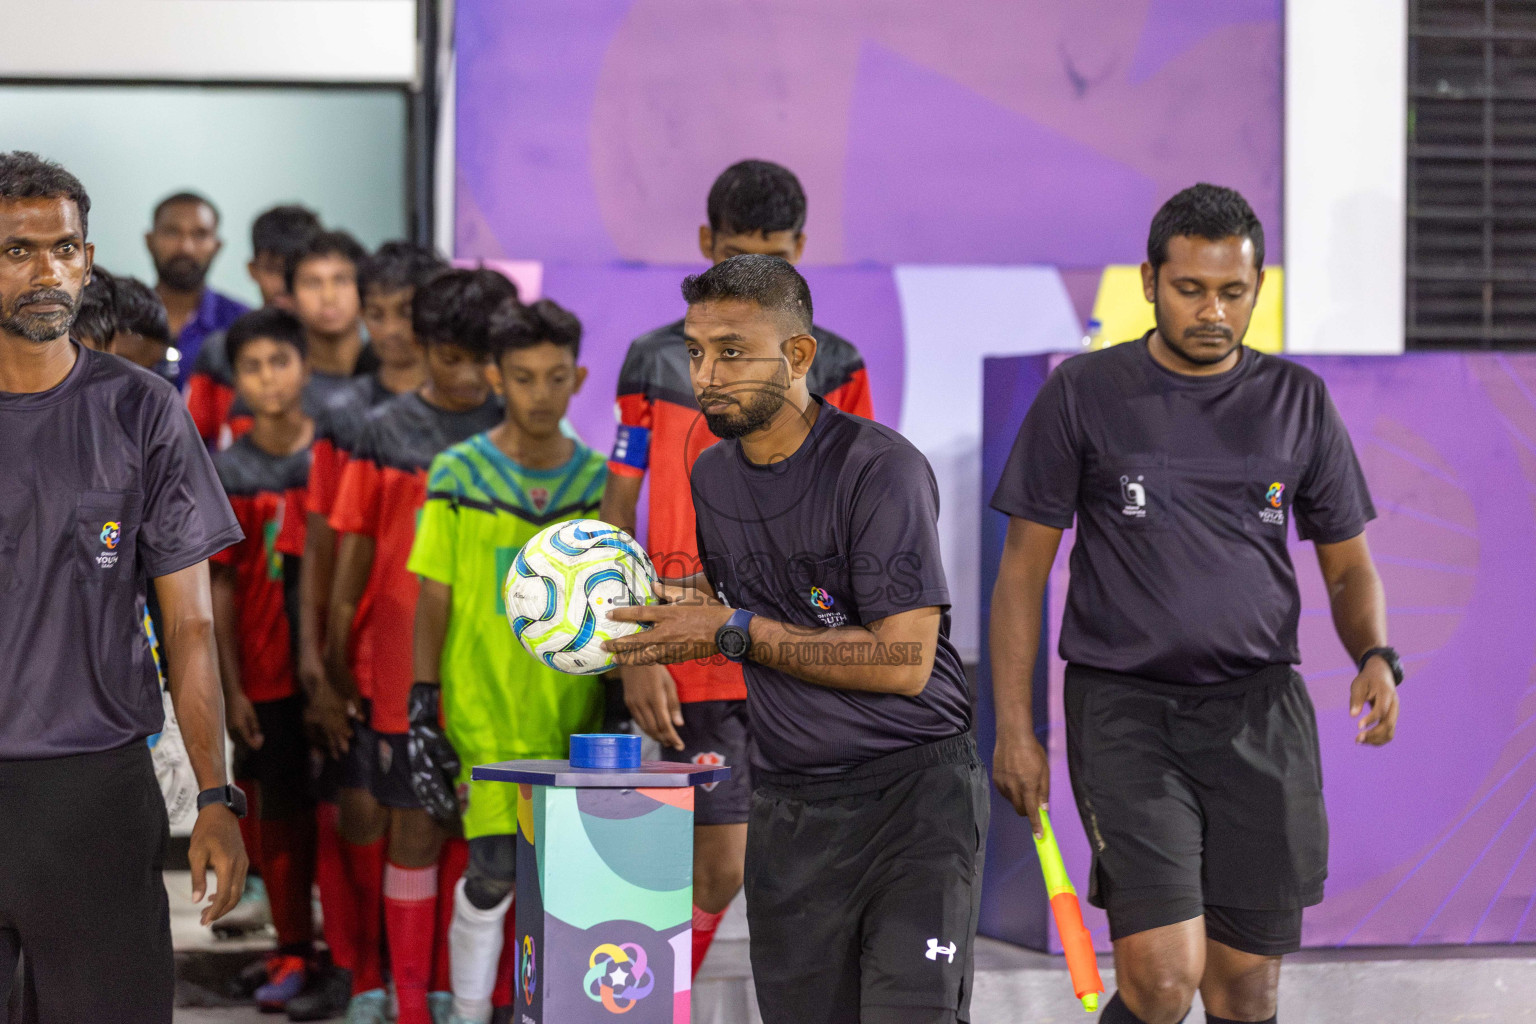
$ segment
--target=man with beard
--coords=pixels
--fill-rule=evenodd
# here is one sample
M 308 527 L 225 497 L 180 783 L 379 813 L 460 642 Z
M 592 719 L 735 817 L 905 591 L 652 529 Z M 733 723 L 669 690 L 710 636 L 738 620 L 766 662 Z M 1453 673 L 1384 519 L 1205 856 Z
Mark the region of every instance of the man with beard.
M 149 580 L 162 606 L 169 687 L 190 761 L 202 790 L 190 847 L 194 899 L 202 900 L 211 865 L 218 891 L 202 916 L 204 925 L 225 914 L 238 900 L 247 864 L 237 823 L 245 797 L 226 782 L 222 696 L 213 640 L 208 557 L 242 537 L 204 448 L 173 387 L 145 369 L 70 341 L 69 333 L 95 256 L 86 239 L 89 197 L 73 174 L 30 153 L 0 153 L 0 467 L 0 651 L 0 857 L 0 963 L 26 953 L 42 1024 L 87 1021 L 170 1024 L 174 986 L 170 923 L 160 864 L 169 829 L 146 738 L 164 727 L 156 666 L 141 625 Z M 0 972 L 0 1006 L 11 977 Z
M 735 768 L 730 779 L 698 790 L 694 834 L 693 970 L 696 975 L 729 904 L 741 889 L 751 787 L 751 760 L 745 682 L 739 666 L 715 658 L 693 663 L 629 667 L 622 673 L 626 703 L 639 727 L 662 745 L 664 759 L 685 763 L 730 764 Z M 682 575 L 696 570 L 695 524 L 686 480 L 699 453 L 716 439 L 703 425 L 690 388 L 683 323 L 680 319 L 632 341 L 619 376 L 616 410 L 619 422 L 600 518 L 635 534 L 642 482 L 650 476 L 645 544 L 662 575 Z M 706 203 L 707 223 L 698 226 L 699 251 L 712 265 L 743 252 L 779 256 L 794 265 L 806 246 L 807 199 L 800 181 L 788 168 L 763 160 L 743 160 L 725 169 L 712 184 Z M 866 369 L 853 344 L 816 324 L 811 326 L 817 352 L 807 378 L 808 391 L 844 411 L 867 419 L 874 416 Z
M 937 484 L 924 456 L 895 430 L 844 412 L 809 391 L 806 379 L 816 355 L 810 292 L 803 278 L 780 256 L 737 255 L 684 282 L 684 334 L 692 389 L 711 431 L 723 440 L 700 453 L 691 474 L 702 574 L 661 585 L 667 604 L 613 610 L 613 619 L 652 623 L 653 629 L 607 644 L 625 665 L 659 664 L 720 655 L 743 667 L 755 749 L 745 872 L 756 996 L 766 1024 L 950 1024 L 966 1021 L 989 796 L 972 735 L 968 684 L 948 635 L 950 598 L 940 559 Z
M 1108 912 L 1119 990 L 1099 1018 L 1107 1024 L 1174 1024 L 1184 1018 L 1198 989 L 1210 1024 L 1276 1021 L 1280 957 L 1300 947 L 1303 908 L 1321 901 L 1328 849 L 1315 716 L 1305 683 L 1295 671 L 1300 598 L 1286 540 L 1292 518 L 1300 538 L 1314 541 L 1338 636 L 1359 668 L 1349 692 L 1359 743 L 1380 746 L 1394 735 L 1402 670 L 1388 641 L 1385 598 L 1363 531 L 1375 512 L 1350 439 L 1321 379 L 1306 369 L 1241 345 L 1263 281 L 1264 231 L 1246 201 L 1231 190 L 1201 183 L 1171 198 L 1153 219 L 1142 277 L 1157 327 L 1137 342 L 1070 358 L 1051 375 L 1028 411 L 991 504 L 1011 517 L 991 610 L 991 667 L 998 728 L 993 777 L 999 790 L 1037 830 L 1051 780 L 1030 712 L 1045 585 L 1064 529 L 1078 525 L 1059 651 L 1064 659 L 1068 765 L 1074 794 L 1094 851 L 1088 899 Z
M 166 197 L 155 209 L 151 229 L 144 237 L 157 273 L 156 290 L 165 306 L 178 358 L 178 385 L 185 383 L 206 337 L 224 330 L 249 307 L 206 286 L 206 277 L 223 243 L 219 236 L 219 213 L 209 200 L 195 193 L 185 192 Z

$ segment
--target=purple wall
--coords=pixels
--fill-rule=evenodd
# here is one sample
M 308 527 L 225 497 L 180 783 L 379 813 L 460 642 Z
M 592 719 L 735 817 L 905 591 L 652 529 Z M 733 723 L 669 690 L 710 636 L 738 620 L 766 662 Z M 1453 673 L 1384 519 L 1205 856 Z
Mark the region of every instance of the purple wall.
M 1391 633 L 1408 673 L 1397 739 L 1382 750 L 1358 747 L 1347 707 L 1347 688 L 1354 673 L 1333 632 L 1312 545 L 1292 543 L 1304 600 L 1301 624 L 1302 668 L 1317 707 L 1332 843 L 1326 901 L 1306 914 L 1305 942 L 1313 946 L 1536 941 L 1536 615 L 1536 385 L 1536 357 L 1449 354 L 1396 357 L 1298 357 L 1325 378 L 1356 445 L 1380 515 L 1366 531 L 1389 597 Z M 1046 911 L 1029 834 L 1010 809 L 995 800 L 984 931 L 1027 943 L 1041 933 Z M 989 498 L 1025 409 L 1056 356 L 988 360 L 983 486 Z M 1049 727 L 1055 818 L 1070 872 L 1082 888 L 1090 858 L 1068 789 L 1061 710 L 1062 663 L 1054 656 L 1055 632 L 1066 595 L 1068 534 L 1050 588 Z M 989 598 L 1006 519 L 985 514 L 982 600 Z M 1109 946 L 1103 913 L 1089 909 L 1087 920 L 1102 948 Z M 991 729 L 990 705 L 985 702 L 984 729 Z
M 696 260 L 695 237 L 709 183 L 729 163 L 750 156 L 780 160 L 800 174 L 810 198 L 808 261 L 826 263 L 1039 263 L 1080 268 L 1142 259 L 1147 222 L 1161 200 L 1197 180 L 1213 180 L 1243 190 L 1269 228 L 1271 262 L 1281 263 L 1281 0 L 1050 0 L 950 3 L 933 0 L 780 0 L 774 3 L 723 4 L 710 0 L 591 0 L 576 15 L 564 0 L 460 0 L 458 6 L 457 253 L 461 257 L 514 257 L 573 263 L 627 260 L 674 264 Z

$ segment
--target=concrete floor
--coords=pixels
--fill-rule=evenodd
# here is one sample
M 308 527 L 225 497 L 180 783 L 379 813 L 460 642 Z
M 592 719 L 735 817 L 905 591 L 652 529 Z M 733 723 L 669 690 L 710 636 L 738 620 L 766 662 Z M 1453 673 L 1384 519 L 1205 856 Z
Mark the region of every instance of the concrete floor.
M 1280 1000 L 1285 1020 L 1324 1024 L 1536 1024 L 1536 945 L 1394 949 L 1307 950 L 1288 958 L 1282 976 Z M 1091 1022 L 1073 996 L 1063 960 L 982 938 L 977 945 L 972 1024 L 1061 1024 Z M 215 978 L 232 974 L 241 962 L 270 945 L 270 939 L 218 940 L 197 923 L 197 911 L 186 897 L 190 887 L 186 874 L 170 873 L 172 928 L 182 967 L 178 996 L 184 1001 L 226 1004 L 187 1006 L 176 1010 L 175 1024 L 271 1024 L 284 1018 L 259 1014 L 253 1007 L 229 1005 L 217 995 Z M 744 917 L 738 905 L 728 917 L 694 987 L 694 1024 L 762 1024 L 752 994 Z M 1108 957 L 1100 959 L 1105 985 L 1113 991 L 1113 967 Z M 1190 1022 L 1204 1020 L 1198 999 Z

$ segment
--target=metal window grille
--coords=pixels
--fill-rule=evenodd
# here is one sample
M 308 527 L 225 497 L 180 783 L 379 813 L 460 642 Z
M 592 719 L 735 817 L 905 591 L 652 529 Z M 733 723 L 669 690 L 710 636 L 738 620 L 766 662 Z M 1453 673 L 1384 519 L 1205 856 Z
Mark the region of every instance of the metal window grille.
M 1407 344 L 1409 348 L 1536 348 L 1536 0 L 1410 0 L 1407 270 Z

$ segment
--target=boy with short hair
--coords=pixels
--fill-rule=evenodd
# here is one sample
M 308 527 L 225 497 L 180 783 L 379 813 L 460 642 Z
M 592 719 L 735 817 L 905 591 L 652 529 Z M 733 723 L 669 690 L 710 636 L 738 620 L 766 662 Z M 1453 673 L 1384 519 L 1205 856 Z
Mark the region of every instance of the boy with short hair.
M 290 254 L 300 251 L 322 227 L 313 211 L 297 205 L 283 205 L 265 211 L 253 221 L 251 234 L 253 255 L 247 266 L 248 272 L 260 291 L 264 307 L 292 308 L 284 278 L 284 268 Z M 223 331 L 209 335 L 193 358 L 185 397 L 199 433 L 211 448 L 216 445 L 235 399 L 232 376 L 224 345 Z
M 380 364 L 375 373 L 350 379 L 317 413 L 310 476 L 301 513 L 279 539 L 280 550 L 302 556 L 299 607 L 299 681 L 307 699 L 306 720 L 313 742 L 326 758 L 320 779 L 318 876 L 327 943 L 338 972 L 322 978 L 288 1006 L 290 1020 L 323 1020 L 346 1009 L 353 995 L 383 990 L 379 953 L 385 849 L 383 837 L 346 815 L 351 830 L 341 833 L 343 801 L 363 801 L 372 807 L 367 766 L 374 752 L 367 743 L 356 744 L 348 701 L 325 676 L 324 636 L 336 551 L 336 535 L 328 523 L 344 467 L 357 446 L 367 411 L 400 394 L 415 390 L 425 382 L 425 362 L 410 320 L 415 291 L 448 266 L 432 249 L 403 241 L 386 243 L 358 266 L 357 280 L 364 324 Z M 363 652 L 353 649 L 352 672 L 362 699 L 372 694 L 367 667 L 360 663 Z
M 384 876 L 385 923 L 402 1024 L 428 1024 L 428 983 L 437 1003 L 449 999 L 445 932 L 436 919 L 440 896 L 446 908 L 456 871 L 437 869 L 445 833 L 422 808 L 410 787 L 406 743 L 409 692 L 414 680 L 411 639 L 419 581 L 406 568 L 432 459 L 443 450 L 495 425 L 502 418 L 485 373 L 490 357 L 486 322 L 498 306 L 517 297 L 515 285 L 497 272 L 482 269 L 445 271 L 417 292 L 412 306 L 413 329 L 426 354 L 427 380 L 421 388 L 389 400 L 369 413 L 356 450 L 344 470 L 329 523 L 341 536 L 326 632 L 327 675 L 344 689 L 346 699 L 362 702 L 354 672 L 354 644 L 366 651 L 371 699 L 357 742 L 368 742 L 377 755 L 370 771 L 373 802 L 343 803 L 342 829 L 360 841 L 389 832 L 388 860 Z M 434 972 L 435 937 L 444 933 Z
M 432 462 L 427 494 L 408 568 L 423 579 L 415 613 L 415 684 L 411 696 L 411 778 L 423 800 L 444 816 L 453 815 L 463 793 L 462 821 L 470 862 L 455 892 L 451 943 L 455 1024 L 484 1024 L 489 1018 L 515 878 L 516 788 L 470 781 L 471 766 L 514 758 L 564 758 L 572 732 L 596 731 L 602 721 L 603 686 L 596 677 L 567 676 L 521 652 L 506 623 L 501 586 L 512 560 L 527 541 L 552 522 L 596 515 L 607 475 L 605 457 L 561 433 L 560 423 L 587 373 L 578 363 L 581 324 L 574 315 L 547 299 L 525 308 L 510 302 L 498 310 L 490 325 L 491 380 L 507 404 L 503 423 L 447 450 Z M 460 767 L 451 777 L 442 769 L 456 761 Z
M 172 341 L 166 311 L 156 292 L 143 282 L 131 277 L 118 277 L 113 284 L 113 303 L 117 322 L 107 350 L 156 373 L 174 384 L 178 375 L 178 363 L 168 358 Z
M 307 346 L 303 328 L 292 314 L 276 309 L 245 314 L 231 326 L 225 338 L 238 393 L 253 415 L 251 431 L 215 457 L 215 467 L 246 538 L 212 557 L 212 592 L 216 634 L 229 728 L 243 765 L 237 774 L 254 782 L 252 798 L 257 824 L 247 834 L 251 859 L 261 866 L 280 947 L 267 961 L 267 983 L 255 991 L 263 1010 L 280 1010 L 303 986 L 314 937 L 310 898 L 314 869 L 315 829 L 308 793 L 309 757 L 303 727 L 302 698 L 295 687 L 293 639 L 288 613 L 288 595 L 293 581 L 275 544 L 286 515 L 298 515 L 301 507 L 292 504 L 307 480 L 313 424 L 302 408 Z
M 99 351 L 106 351 L 117 328 L 117 320 L 114 299 L 114 276 L 98 265 L 94 265 L 90 273 L 90 279 L 83 289 L 76 317 L 70 327 L 69 334 L 73 339 L 90 348 Z

